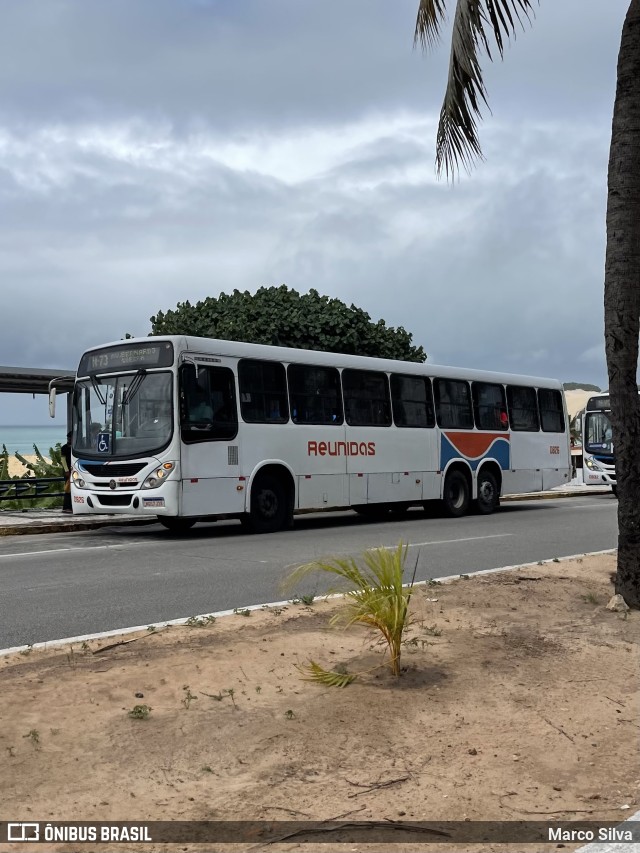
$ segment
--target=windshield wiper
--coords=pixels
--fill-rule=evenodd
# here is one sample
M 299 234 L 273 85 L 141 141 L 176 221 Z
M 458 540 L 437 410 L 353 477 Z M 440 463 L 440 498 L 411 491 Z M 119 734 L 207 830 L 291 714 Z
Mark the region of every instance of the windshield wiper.
M 126 406 L 135 395 L 139 389 L 146 376 L 146 370 L 140 369 L 135 375 L 129 387 L 124 390 L 121 405 Z
M 106 397 L 104 396 L 96 379 L 92 374 L 90 377 L 91 382 L 94 392 L 98 398 L 99 402 L 106 407 Z

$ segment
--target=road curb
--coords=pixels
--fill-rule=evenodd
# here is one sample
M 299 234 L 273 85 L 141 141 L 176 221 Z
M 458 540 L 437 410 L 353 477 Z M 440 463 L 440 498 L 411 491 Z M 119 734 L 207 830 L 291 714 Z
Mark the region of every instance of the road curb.
M 141 526 L 156 523 L 153 519 L 116 519 L 107 520 L 75 522 L 65 521 L 47 523 L 29 522 L 12 526 L 0 526 L 0 537 L 4 536 L 68 532 L 72 532 L 91 529 L 95 529 L 105 526 Z

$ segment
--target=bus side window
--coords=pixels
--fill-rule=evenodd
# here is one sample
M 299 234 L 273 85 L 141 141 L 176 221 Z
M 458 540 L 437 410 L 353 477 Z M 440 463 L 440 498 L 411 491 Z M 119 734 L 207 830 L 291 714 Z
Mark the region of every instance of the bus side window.
M 535 388 L 520 386 L 510 386 L 507 387 L 507 398 L 509 417 L 512 430 L 517 431 L 539 431 L 539 422 L 537 400 L 536 392 Z

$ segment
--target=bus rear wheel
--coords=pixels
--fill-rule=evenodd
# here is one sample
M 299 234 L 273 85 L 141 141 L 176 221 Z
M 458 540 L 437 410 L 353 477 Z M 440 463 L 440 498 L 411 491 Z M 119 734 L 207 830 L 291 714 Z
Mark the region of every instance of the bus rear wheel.
M 291 512 L 287 492 L 280 479 L 269 474 L 265 474 L 258 477 L 252 487 L 250 512 L 244 523 L 253 533 L 267 533 L 279 531 L 286 526 L 290 520 Z
M 617 485 L 612 485 L 611 487 L 613 496 L 616 497 L 617 497 Z
M 443 502 L 446 513 L 452 517 L 461 517 L 467 513 L 470 501 L 470 494 L 469 483 L 466 476 L 459 470 L 453 470 L 447 474 L 444 485 L 443 496 Z
M 476 505 L 477 509 L 480 514 L 491 514 L 496 510 L 499 504 L 499 490 L 495 476 L 490 472 L 482 472 L 478 478 L 477 497 Z
M 182 533 L 191 529 L 196 523 L 198 519 L 163 516 L 159 516 L 158 520 L 162 526 L 171 531 L 177 533 Z

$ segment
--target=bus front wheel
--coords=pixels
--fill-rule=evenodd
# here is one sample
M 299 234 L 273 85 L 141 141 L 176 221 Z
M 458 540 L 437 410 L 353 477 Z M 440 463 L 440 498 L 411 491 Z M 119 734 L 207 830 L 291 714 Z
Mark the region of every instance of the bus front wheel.
M 490 514 L 496 510 L 499 504 L 499 492 L 497 482 L 495 476 L 489 472 L 482 472 L 478 478 L 477 497 L 477 509 L 480 514 Z
M 187 531 L 193 527 L 196 523 L 197 519 L 165 516 L 159 516 L 158 520 L 162 526 L 171 531 L 177 533 L 182 533 Z
M 443 499 L 444 507 L 448 515 L 454 517 L 460 517 L 466 514 L 468 510 L 470 499 L 470 494 L 469 483 L 466 476 L 459 470 L 453 470 L 447 474 L 445 481 L 443 493 Z
M 245 522 L 249 529 L 256 533 L 265 533 L 276 532 L 286 526 L 290 514 L 288 496 L 281 480 L 268 474 L 257 477 L 252 488 L 250 512 Z

